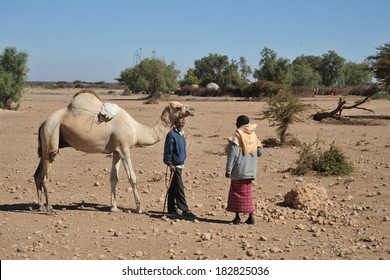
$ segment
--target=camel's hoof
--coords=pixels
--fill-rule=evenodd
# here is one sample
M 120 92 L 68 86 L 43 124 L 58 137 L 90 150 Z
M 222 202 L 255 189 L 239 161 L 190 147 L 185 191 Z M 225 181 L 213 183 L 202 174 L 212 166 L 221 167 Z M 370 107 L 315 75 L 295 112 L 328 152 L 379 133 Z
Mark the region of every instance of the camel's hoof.
M 109 210 L 112 212 L 121 212 L 121 210 L 116 207 L 113 207 Z
M 50 214 L 54 213 L 54 211 L 51 205 L 48 206 L 44 205 L 40 205 L 38 210 L 41 212 L 47 212 L 45 213 Z
M 140 207 L 139 206 L 136 210 L 136 213 L 141 214 L 143 214 L 145 211 Z

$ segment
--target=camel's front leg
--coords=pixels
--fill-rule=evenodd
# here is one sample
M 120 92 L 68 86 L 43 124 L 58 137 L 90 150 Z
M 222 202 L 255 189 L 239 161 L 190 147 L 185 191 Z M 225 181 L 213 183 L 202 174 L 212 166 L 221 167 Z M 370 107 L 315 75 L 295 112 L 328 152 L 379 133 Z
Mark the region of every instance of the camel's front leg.
M 127 175 L 129 181 L 131 185 L 133 191 L 135 202 L 137 207 L 136 210 L 138 213 L 142 213 L 143 211 L 141 207 L 141 204 L 139 195 L 137 190 L 136 181 L 136 176 L 134 171 L 132 165 L 130 158 L 130 151 L 127 151 L 124 157 L 122 157 L 122 161 L 124 165 Z
M 111 172 L 110 176 L 111 194 L 111 210 L 112 212 L 116 212 L 121 211 L 117 208 L 116 197 L 116 187 L 119 180 L 119 179 L 120 157 L 118 153 L 116 152 L 113 153 L 113 158 Z

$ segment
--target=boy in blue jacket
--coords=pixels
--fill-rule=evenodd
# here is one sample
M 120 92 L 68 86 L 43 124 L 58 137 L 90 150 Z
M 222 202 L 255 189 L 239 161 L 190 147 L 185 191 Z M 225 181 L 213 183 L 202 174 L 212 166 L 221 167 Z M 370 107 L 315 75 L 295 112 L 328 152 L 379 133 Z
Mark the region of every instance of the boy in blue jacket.
M 163 160 L 165 164 L 169 166 L 171 171 L 173 175 L 169 188 L 168 193 L 168 212 L 174 214 L 180 214 L 179 210 L 181 210 L 184 217 L 195 218 L 195 215 L 190 211 L 186 201 L 183 182 L 181 174 L 184 167 L 184 163 L 186 158 L 186 146 L 183 129 L 185 124 L 185 120 L 183 117 L 179 117 L 176 121 L 174 128 L 167 134 L 164 147 L 164 155 Z

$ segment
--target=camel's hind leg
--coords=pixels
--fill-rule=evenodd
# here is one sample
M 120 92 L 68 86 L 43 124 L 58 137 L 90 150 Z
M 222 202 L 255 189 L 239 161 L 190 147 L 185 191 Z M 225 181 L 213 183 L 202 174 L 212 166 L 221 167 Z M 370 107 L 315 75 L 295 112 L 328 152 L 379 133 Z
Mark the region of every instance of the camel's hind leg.
M 142 213 L 143 211 L 141 207 L 140 197 L 137 190 L 136 181 L 136 176 L 134 171 L 132 165 L 130 158 L 130 152 L 128 149 L 121 158 L 126 171 L 127 176 L 132 188 L 136 205 L 136 210 L 138 213 Z
M 37 191 L 38 199 L 39 210 L 43 211 L 46 210 L 50 212 L 54 211 L 49 201 L 47 188 L 48 180 L 48 172 L 50 169 L 51 164 L 49 161 L 41 159 L 36 170 L 34 174 L 34 178 L 36 186 Z M 43 195 L 45 196 L 45 202 L 44 204 Z
M 43 211 L 45 208 L 45 206 L 43 202 L 43 183 L 42 172 L 43 166 L 42 159 L 41 159 L 37 168 L 34 174 L 34 178 L 36 186 L 38 199 L 39 210 Z
M 40 158 L 40 161 L 35 173 L 34 178 L 36 185 L 38 197 L 38 203 L 41 210 L 45 209 L 44 208 L 43 199 L 43 193 L 45 194 L 46 200 L 46 207 L 47 211 L 52 211 L 53 209 L 49 201 L 47 188 L 48 184 L 51 167 L 52 163 L 57 155 L 59 149 L 60 135 L 60 125 L 58 117 L 54 114 L 45 120 L 39 128 L 38 133 L 38 154 Z

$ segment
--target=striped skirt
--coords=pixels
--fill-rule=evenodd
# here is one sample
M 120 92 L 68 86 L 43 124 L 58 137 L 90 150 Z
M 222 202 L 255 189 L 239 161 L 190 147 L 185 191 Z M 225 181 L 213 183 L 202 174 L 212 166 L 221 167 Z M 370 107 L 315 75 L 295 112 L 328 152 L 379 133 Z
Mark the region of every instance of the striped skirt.
M 252 185 L 252 179 L 247 179 L 245 180 L 232 180 L 231 183 L 228 198 L 227 211 L 238 213 L 253 213 L 255 209 L 253 204 Z

